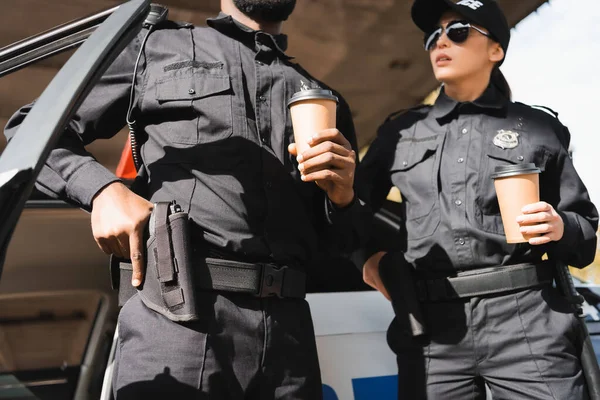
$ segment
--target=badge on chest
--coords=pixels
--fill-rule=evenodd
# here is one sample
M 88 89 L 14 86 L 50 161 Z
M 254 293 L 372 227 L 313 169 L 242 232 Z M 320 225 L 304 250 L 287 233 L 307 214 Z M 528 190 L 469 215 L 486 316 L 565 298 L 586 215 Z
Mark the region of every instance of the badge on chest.
M 497 134 L 493 140 L 493 144 L 498 147 L 504 149 L 511 149 L 516 148 L 519 144 L 519 139 L 518 141 L 519 134 L 515 132 L 506 130 L 499 130 Z

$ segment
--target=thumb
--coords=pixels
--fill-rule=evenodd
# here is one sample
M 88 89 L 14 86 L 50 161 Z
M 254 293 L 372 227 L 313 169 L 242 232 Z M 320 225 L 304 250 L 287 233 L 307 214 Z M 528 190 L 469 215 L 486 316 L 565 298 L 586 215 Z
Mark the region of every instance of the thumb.
M 294 143 L 292 143 L 288 145 L 288 151 L 292 156 L 296 157 L 297 155 L 297 151 L 296 144 Z

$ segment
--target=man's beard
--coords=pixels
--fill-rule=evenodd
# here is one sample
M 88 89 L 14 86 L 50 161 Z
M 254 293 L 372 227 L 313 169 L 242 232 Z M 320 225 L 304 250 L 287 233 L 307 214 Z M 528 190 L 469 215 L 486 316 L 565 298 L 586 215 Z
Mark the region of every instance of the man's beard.
M 235 6 L 246 15 L 255 20 L 269 22 L 278 22 L 285 21 L 293 11 L 297 0 L 232 0 Z

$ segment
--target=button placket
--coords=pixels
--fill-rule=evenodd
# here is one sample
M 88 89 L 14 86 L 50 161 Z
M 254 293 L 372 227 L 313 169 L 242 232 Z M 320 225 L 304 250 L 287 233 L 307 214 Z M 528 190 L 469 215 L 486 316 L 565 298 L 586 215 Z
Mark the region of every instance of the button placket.
M 259 140 L 262 145 L 269 146 L 271 141 L 270 130 L 270 111 L 268 108 L 268 93 L 270 92 L 272 83 L 271 78 L 271 72 L 266 70 L 271 68 L 269 62 L 265 62 L 268 57 L 267 50 L 261 48 L 255 57 L 256 85 L 255 90 L 255 112 L 257 128 L 257 132 Z M 262 61 L 258 58 L 262 58 L 265 61 Z

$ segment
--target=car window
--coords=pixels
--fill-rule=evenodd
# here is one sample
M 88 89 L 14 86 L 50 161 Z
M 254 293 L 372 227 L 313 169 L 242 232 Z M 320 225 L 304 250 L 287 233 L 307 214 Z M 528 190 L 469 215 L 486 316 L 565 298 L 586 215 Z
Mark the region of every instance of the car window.
M 18 398 L 63 399 L 72 398 L 75 391 L 78 377 L 103 298 L 99 292 L 91 291 L 60 292 L 13 294 L 0 296 L 0 399 L 9 398 Z

